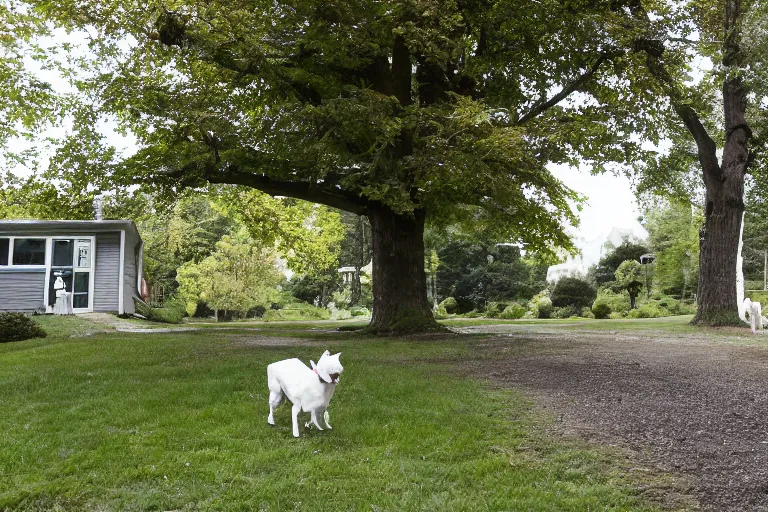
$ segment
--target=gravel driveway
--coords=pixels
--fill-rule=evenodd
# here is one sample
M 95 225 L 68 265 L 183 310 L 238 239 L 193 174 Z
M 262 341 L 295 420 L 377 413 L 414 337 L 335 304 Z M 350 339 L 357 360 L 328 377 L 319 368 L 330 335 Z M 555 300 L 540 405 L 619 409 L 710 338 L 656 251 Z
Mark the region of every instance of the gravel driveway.
M 470 371 L 501 384 L 523 390 L 556 418 L 557 425 L 562 431 L 600 442 L 618 444 L 627 448 L 641 461 L 665 471 L 689 477 L 703 510 L 722 511 L 768 511 L 768 335 L 765 347 L 735 344 L 722 337 L 645 332 L 590 332 L 526 327 L 525 331 L 494 336 L 480 343 L 476 359 L 467 363 Z M 491 332 L 510 328 L 503 325 L 461 329 L 465 332 Z

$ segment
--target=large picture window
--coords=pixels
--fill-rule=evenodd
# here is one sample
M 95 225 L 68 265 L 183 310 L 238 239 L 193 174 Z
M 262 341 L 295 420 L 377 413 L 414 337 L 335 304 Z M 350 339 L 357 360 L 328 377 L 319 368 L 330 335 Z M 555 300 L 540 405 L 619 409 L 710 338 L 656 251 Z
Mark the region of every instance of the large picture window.
M 0 238 L 0 266 L 7 266 L 9 263 L 9 249 L 10 243 L 9 245 L 10 240 L 7 238 Z
M 45 265 L 46 243 L 46 239 L 17 239 L 14 240 L 13 259 L 13 265 Z

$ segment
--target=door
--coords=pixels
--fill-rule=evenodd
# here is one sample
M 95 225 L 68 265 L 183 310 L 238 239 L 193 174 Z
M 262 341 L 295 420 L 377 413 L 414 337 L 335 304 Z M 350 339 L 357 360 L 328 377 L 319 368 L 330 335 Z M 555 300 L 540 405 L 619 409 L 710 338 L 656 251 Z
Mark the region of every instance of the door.
M 73 297 L 73 310 L 87 311 L 91 309 L 91 283 L 92 243 L 90 239 L 76 239 L 74 242 L 74 262 Z

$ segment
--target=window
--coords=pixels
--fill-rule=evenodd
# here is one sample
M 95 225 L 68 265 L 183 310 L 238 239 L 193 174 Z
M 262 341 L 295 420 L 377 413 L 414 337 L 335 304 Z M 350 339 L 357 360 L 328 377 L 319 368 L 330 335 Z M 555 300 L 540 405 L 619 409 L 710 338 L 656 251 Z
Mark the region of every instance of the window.
M 45 265 L 46 243 L 46 239 L 15 239 L 13 253 L 13 265 Z
M 9 263 L 9 238 L 0 238 L 0 266 L 7 266 Z

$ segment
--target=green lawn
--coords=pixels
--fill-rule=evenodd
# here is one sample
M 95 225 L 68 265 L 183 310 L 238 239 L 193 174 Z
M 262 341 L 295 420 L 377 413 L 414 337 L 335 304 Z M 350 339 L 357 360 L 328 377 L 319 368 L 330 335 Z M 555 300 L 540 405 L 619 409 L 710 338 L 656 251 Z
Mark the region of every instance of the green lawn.
M 131 334 L 102 332 L 77 318 L 40 319 L 50 334 L 47 339 L 0 344 L 0 509 L 21 510 L 452 510 L 654 510 L 637 498 L 634 488 L 646 483 L 626 479 L 618 454 L 548 437 L 526 400 L 515 393 L 486 389 L 480 381 L 452 371 L 452 362 L 467 353 L 470 340 L 426 341 L 360 339 L 351 334 L 306 331 L 283 334 L 308 340 L 299 346 L 262 346 L 256 336 L 274 336 L 273 343 L 286 339 L 278 333 L 206 331 L 165 334 Z M 270 362 L 289 357 L 317 359 L 324 348 L 343 352 L 344 375 L 330 408 L 333 431 L 305 431 L 298 441 L 290 435 L 290 408 L 284 405 L 276 414 L 277 427 L 269 427 L 265 367 Z

